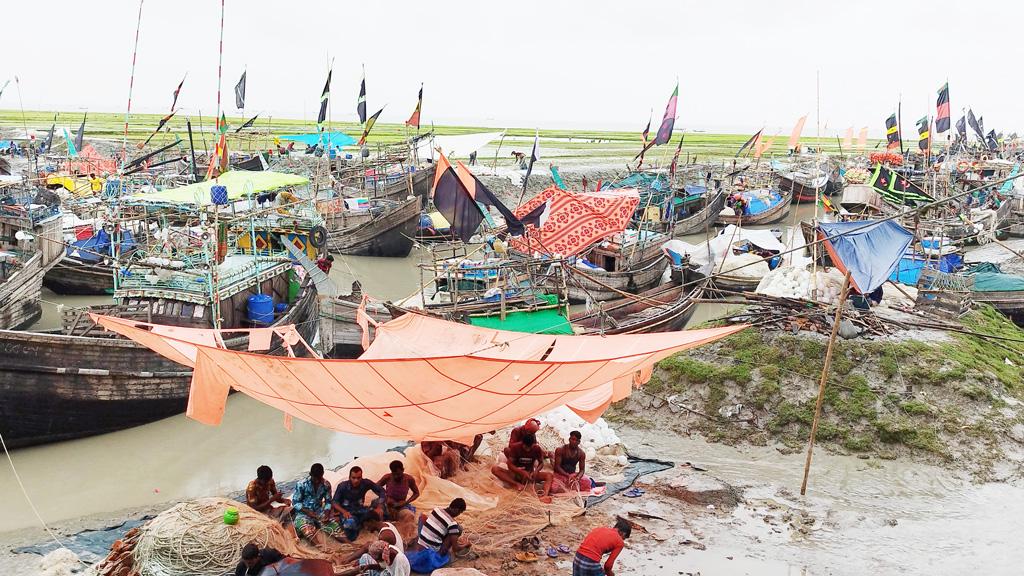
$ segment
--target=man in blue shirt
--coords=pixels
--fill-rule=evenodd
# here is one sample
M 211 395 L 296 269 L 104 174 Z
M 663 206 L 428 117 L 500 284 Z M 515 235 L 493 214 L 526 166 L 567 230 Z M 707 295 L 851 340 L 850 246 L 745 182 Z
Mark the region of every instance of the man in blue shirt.
M 317 541 L 317 536 L 320 531 L 332 537 L 337 537 L 341 531 L 341 527 L 333 512 L 330 498 L 331 490 L 330 484 L 324 477 L 324 469 L 322 464 L 317 463 L 311 466 L 309 477 L 298 484 L 292 499 L 294 512 L 294 522 L 296 531 L 315 545 L 321 544 Z
M 349 471 L 349 480 L 340 484 L 335 491 L 331 505 L 334 511 L 341 516 L 342 524 L 346 538 L 350 541 L 355 541 L 364 523 L 379 523 L 382 517 L 381 503 L 385 491 L 373 481 L 363 478 L 362 469 L 355 465 Z M 377 496 L 368 507 L 365 503 L 366 493 L 371 491 Z

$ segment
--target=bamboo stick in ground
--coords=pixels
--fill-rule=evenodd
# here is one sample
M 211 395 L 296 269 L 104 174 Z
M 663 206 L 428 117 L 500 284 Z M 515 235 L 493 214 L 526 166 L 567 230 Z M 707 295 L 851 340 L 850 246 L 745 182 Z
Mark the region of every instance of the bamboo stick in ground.
M 806 494 L 806 490 L 816 433 L 818 428 L 826 383 L 830 368 L 834 346 L 837 337 L 850 282 L 850 271 L 845 276 L 844 281 L 838 301 L 832 329 L 821 376 L 815 410 L 808 446 L 806 459 L 800 492 L 802 496 Z

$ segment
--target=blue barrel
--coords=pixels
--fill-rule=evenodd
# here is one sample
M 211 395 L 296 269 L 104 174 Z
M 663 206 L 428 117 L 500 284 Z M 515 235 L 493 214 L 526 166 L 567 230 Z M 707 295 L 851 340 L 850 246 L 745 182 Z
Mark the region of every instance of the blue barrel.
M 281 314 L 282 313 L 286 312 L 288 308 L 288 304 L 286 302 L 282 302 L 277 304 L 274 308 L 275 313 Z
M 247 303 L 248 319 L 252 322 L 268 325 L 273 323 L 274 319 L 274 305 L 272 297 L 262 294 L 256 294 L 249 297 Z

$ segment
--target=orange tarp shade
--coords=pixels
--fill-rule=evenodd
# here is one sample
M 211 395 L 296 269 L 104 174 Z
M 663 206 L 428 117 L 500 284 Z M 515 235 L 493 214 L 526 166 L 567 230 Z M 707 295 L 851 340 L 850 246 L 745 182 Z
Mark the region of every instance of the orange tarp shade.
M 139 342 L 177 362 L 190 359 L 181 347 L 193 346 L 195 360 L 188 416 L 208 424 L 219 424 L 230 387 L 302 420 L 333 430 L 373 437 L 421 440 L 457 439 L 501 428 L 564 405 L 593 422 L 612 401 L 626 397 L 632 388 L 649 380 L 653 363 L 679 351 L 714 341 L 745 328 L 740 326 L 640 335 L 588 336 L 545 336 L 480 328 L 412 314 L 378 325 L 375 340 L 363 356 L 353 361 L 263 355 L 225 349 L 154 334 L 150 324 L 96 315 L 92 317 L 103 326 Z

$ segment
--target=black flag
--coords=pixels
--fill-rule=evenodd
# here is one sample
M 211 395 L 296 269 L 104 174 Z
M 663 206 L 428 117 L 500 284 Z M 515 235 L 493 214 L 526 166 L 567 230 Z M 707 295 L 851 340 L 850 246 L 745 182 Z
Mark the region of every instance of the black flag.
M 234 88 L 236 104 L 236 108 L 241 110 L 245 108 L 245 99 L 246 81 L 247 71 L 244 71 L 240 79 Z
M 320 109 L 317 121 L 318 127 L 320 127 L 326 119 L 331 81 L 332 69 L 328 74 L 322 93 L 320 100 Z
M 257 114 L 251 118 L 238 128 L 235 130 L 235 134 L 239 132 L 243 129 L 253 126 L 255 122 L 259 115 Z
M 365 124 L 367 120 L 366 90 L 365 72 L 364 73 L 357 102 L 357 111 L 360 123 L 361 124 Z
M 751 147 L 756 144 L 759 140 L 763 132 L 763 128 L 750 137 L 741 147 L 735 155 L 737 157 L 744 152 L 747 148 Z
M 988 147 L 991 151 L 995 151 L 998 149 L 999 145 L 997 136 L 994 130 L 990 130 L 986 137 L 986 142 Z
M 974 131 L 980 141 L 985 141 L 985 136 L 983 131 L 981 125 L 971 109 L 968 110 L 967 120 L 969 125 Z
M 77 151 L 81 152 L 83 146 L 85 125 L 86 122 L 87 112 L 84 116 L 74 140 L 74 145 Z
M 959 139 L 966 139 L 967 135 L 966 126 L 966 116 L 962 116 L 957 122 L 956 127 Z
M 49 151 L 53 139 L 55 128 L 55 124 L 56 123 L 52 124 L 45 142 L 39 151 L 42 152 Z
M 181 81 L 177 87 L 174 91 L 172 105 L 170 109 L 173 112 L 175 109 L 178 98 L 184 82 L 187 75 Z

